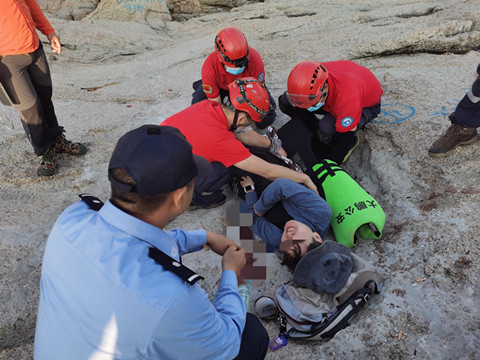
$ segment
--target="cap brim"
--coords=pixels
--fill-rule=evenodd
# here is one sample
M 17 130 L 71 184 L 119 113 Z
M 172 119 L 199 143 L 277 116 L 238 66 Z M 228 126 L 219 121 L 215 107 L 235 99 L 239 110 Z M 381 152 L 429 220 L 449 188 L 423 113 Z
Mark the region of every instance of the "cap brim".
M 198 171 L 197 176 L 200 177 L 205 178 L 213 176 L 213 168 L 209 161 L 204 158 L 204 157 L 197 155 L 193 154 L 195 163 Z

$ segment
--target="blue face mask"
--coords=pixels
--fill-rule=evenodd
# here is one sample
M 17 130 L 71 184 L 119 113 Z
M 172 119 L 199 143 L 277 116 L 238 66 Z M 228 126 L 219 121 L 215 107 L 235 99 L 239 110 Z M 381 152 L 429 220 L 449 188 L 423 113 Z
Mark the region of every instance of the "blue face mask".
M 233 132 L 237 134 L 243 133 L 249 129 L 251 129 L 251 125 L 249 125 L 241 129 L 237 129 Z
M 310 108 L 307 108 L 308 111 L 313 112 L 317 110 L 323 106 L 324 104 L 323 102 L 319 102 L 317 105 L 309 107 Z
M 233 67 L 231 67 L 225 66 L 226 71 L 231 74 L 234 75 L 238 75 L 242 73 L 244 71 L 245 67 L 245 66 L 239 68 Z

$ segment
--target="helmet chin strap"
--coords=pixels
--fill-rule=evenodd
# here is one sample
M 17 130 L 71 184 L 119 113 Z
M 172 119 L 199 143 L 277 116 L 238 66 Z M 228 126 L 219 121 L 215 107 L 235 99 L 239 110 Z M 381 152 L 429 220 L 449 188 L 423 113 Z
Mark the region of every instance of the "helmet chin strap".
M 239 112 L 236 108 L 235 110 L 234 119 L 232 124 L 229 130 L 233 132 L 238 129 L 237 123 L 238 119 Z

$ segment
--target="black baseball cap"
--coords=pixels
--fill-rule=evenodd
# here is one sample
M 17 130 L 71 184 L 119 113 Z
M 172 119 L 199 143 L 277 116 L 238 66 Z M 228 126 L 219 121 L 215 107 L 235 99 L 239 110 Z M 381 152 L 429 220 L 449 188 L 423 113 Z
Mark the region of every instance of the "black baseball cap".
M 109 179 L 114 187 L 124 192 L 148 195 L 154 194 L 169 193 L 188 184 L 195 176 L 206 177 L 213 175 L 212 165 L 204 158 L 192 153 L 192 146 L 178 129 L 170 126 L 144 125 L 123 135 L 118 141 L 111 157 L 109 165 Z M 121 182 L 112 176 L 111 169 L 122 168 L 136 181 L 135 186 Z

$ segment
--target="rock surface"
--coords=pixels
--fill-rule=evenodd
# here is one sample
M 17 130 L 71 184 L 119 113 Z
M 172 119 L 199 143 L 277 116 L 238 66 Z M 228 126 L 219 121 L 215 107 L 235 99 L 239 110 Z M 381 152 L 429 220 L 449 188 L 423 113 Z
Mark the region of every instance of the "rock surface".
M 388 276 L 383 289 L 354 320 L 352 325 L 327 342 L 290 342 L 286 348 L 267 354 L 267 359 L 476 359 L 480 350 L 480 311 L 478 306 L 480 271 L 480 211 L 480 143 L 458 148 L 450 158 L 432 160 L 427 154 L 428 147 L 448 126 L 448 115 L 472 84 L 474 71 L 480 62 L 480 12 L 477 0 L 416 2 L 409 0 L 362 0 L 341 3 L 331 0 L 269 1 L 236 7 L 224 12 L 207 14 L 182 22 L 170 21 L 163 6 L 158 17 L 137 18 L 133 21 L 110 20 L 93 15 L 100 12 L 95 0 L 70 2 L 97 8 L 80 21 L 68 21 L 60 14 L 64 1 L 43 1 L 54 15 L 47 14 L 65 46 L 60 56 L 49 55 L 54 85 L 54 102 L 60 123 L 65 126 L 67 137 L 85 142 L 91 150 L 82 158 L 61 157 L 59 173 L 49 180 L 34 175 L 39 160 L 33 155 L 17 116 L 2 111 L 0 139 L 0 185 L 1 193 L 0 240 L 0 359 L 31 359 L 43 250 L 51 227 L 62 210 L 78 199 L 77 194 L 89 192 L 105 200 L 109 195 L 106 166 L 116 140 L 127 131 L 146 123 L 157 123 L 191 104 L 192 82 L 200 78 L 200 69 L 205 58 L 212 51 L 215 34 L 223 27 L 231 25 L 241 28 L 252 46 L 258 50 L 265 62 L 267 84 L 275 97 L 285 90 L 288 73 L 298 61 L 309 59 L 324 61 L 350 59 L 373 70 L 384 88 L 382 115 L 361 134 L 361 143 L 344 168 L 381 204 L 387 215 L 383 238 L 379 240 L 363 240 L 353 249 L 355 253 L 383 269 Z M 223 233 L 222 220 L 228 206 L 236 202 L 227 188 L 227 204 L 219 208 L 182 214 L 169 227 L 202 228 Z M 185 256 L 185 262 L 207 278 L 203 285 L 210 295 L 214 294 L 221 267 L 219 258 L 209 251 Z M 264 284 L 263 293 L 271 296 L 279 285 L 292 276 L 275 257 L 273 273 Z M 277 324 L 265 322 L 271 338 L 278 334 Z M 278 128 L 289 119 L 278 112 Z M 117 11 L 127 11 L 119 2 Z
M 44 10 L 57 17 L 67 20 L 80 20 L 94 12 L 94 17 L 121 21 L 140 20 L 146 20 L 152 17 L 159 17 L 169 21 L 173 18 L 173 20 L 184 20 L 207 13 L 217 13 L 231 10 L 233 8 L 247 4 L 261 1 L 263 0 L 39 0 L 37 1 Z

